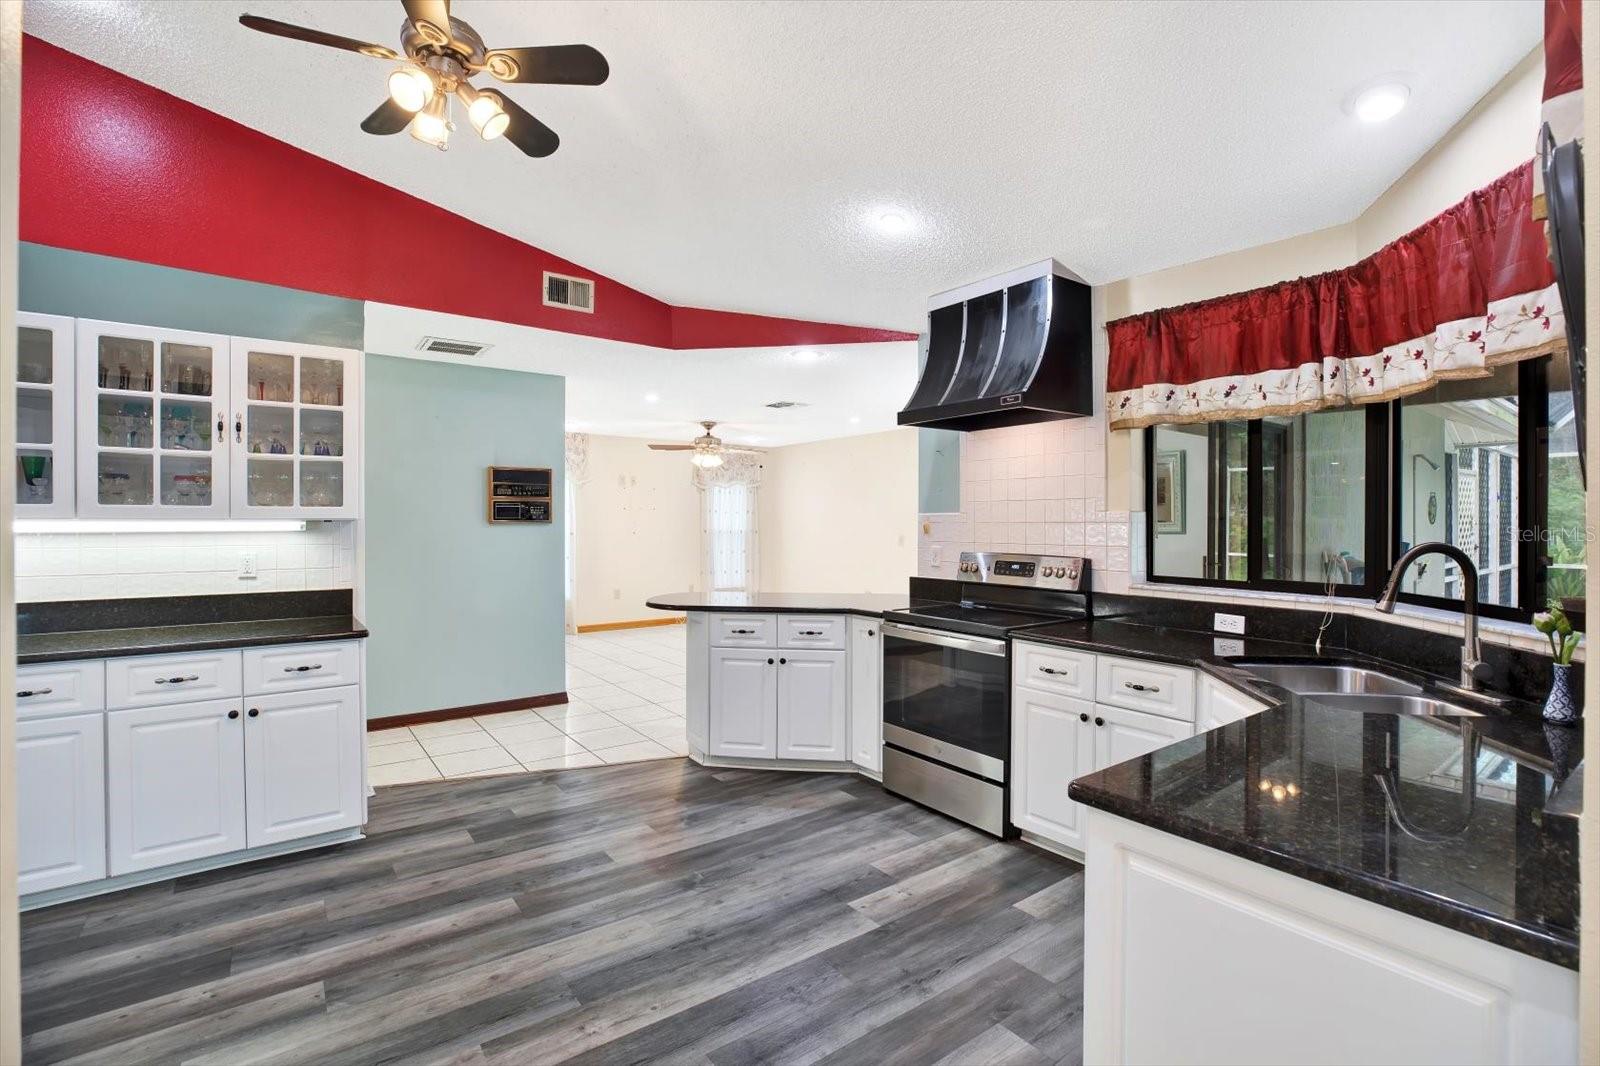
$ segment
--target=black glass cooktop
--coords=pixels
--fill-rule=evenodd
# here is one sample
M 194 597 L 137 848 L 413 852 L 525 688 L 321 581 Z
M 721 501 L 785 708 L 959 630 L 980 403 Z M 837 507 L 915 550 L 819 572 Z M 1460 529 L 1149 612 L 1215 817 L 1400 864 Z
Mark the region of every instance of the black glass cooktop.
M 1048 613 L 1025 612 L 1009 608 L 968 604 L 944 603 L 887 612 L 883 616 L 885 621 L 981 636 L 1004 637 L 1008 632 L 1029 626 L 1046 625 L 1085 617 L 1082 611 L 1059 610 Z

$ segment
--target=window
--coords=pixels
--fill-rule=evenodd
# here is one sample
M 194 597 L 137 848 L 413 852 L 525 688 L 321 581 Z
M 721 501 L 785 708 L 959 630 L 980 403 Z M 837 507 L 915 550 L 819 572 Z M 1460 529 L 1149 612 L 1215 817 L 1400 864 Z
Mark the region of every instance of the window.
M 703 489 L 704 523 L 704 579 L 707 590 L 717 592 L 755 592 L 757 565 L 756 514 L 756 486 L 742 483 L 710 484 Z
M 1418 542 L 1445 541 L 1463 549 L 1478 570 L 1480 610 L 1489 616 L 1525 621 L 1552 598 L 1582 596 L 1586 571 L 1585 505 L 1566 359 L 1545 358 L 1503 366 L 1486 378 L 1448 380 L 1392 403 L 1235 422 L 1156 426 L 1147 431 L 1148 572 L 1152 581 L 1233 586 L 1289 591 L 1316 591 L 1332 585 L 1345 595 L 1377 595 L 1388 575 L 1389 562 Z M 1409 569 L 1401 589 L 1403 601 L 1457 610 L 1465 588 L 1460 568 L 1442 556 L 1424 556 Z
M 1368 523 L 1367 490 L 1374 453 L 1369 450 L 1369 434 L 1381 431 L 1383 412 L 1354 409 L 1255 420 L 1155 427 L 1150 436 L 1151 474 L 1149 479 L 1152 580 L 1236 584 L 1253 587 L 1313 590 L 1327 585 L 1363 586 L 1375 533 Z

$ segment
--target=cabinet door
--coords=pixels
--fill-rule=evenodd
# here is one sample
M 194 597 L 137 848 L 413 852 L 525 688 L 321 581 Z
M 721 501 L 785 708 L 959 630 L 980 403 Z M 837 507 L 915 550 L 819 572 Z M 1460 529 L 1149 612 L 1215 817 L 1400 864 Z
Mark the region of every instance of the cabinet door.
M 849 666 L 851 691 L 849 711 L 851 742 L 851 760 L 862 768 L 881 773 L 882 745 L 882 670 L 881 647 L 877 619 L 850 618 L 850 655 Z
M 244 720 L 238 700 L 218 700 L 107 713 L 107 804 L 109 815 L 109 872 L 116 876 L 246 848 L 244 768 Z
M 79 320 L 76 338 L 78 510 L 79 517 L 124 517 L 215 518 L 229 514 L 226 409 L 229 364 L 227 337 L 125 324 Z
M 848 653 L 840 651 L 783 650 L 779 654 L 777 705 L 777 756 L 789 759 L 848 761 L 850 757 L 848 729 Z
M 361 820 L 363 734 L 358 687 L 345 687 L 253 697 L 246 704 L 244 753 L 247 845 L 252 848 L 359 825 Z
M 1189 723 L 1154 714 L 1100 704 L 1093 707 L 1095 727 L 1095 756 L 1093 766 L 1095 770 L 1136 758 L 1193 735 L 1193 728 Z
M 708 744 L 708 721 L 710 697 L 709 658 L 709 630 L 706 613 L 692 612 L 686 616 L 686 706 L 686 733 L 689 746 L 695 752 L 706 753 Z
M 100 713 L 20 721 L 17 725 L 16 769 L 18 824 L 18 890 L 22 895 L 100 879 L 106 876 L 105 771 L 105 719 Z
M 359 351 L 235 337 L 231 340 L 233 392 L 231 438 L 234 488 L 232 514 L 236 517 L 329 519 L 357 518 L 360 486 L 360 425 L 361 364 Z
M 712 648 L 710 654 L 709 755 L 748 758 L 774 758 L 777 750 L 777 667 L 775 650 Z
M 1095 770 L 1094 706 L 1086 700 L 1018 687 L 1013 689 L 1011 778 L 1010 787 L 1011 820 L 1018 828 L 1072 848 L 1082 849 L 1085 813 L 1081 805 L 1067 797 L 1070 781 Z
M 16 517 L 73 517 L 77 504 L 75 493 L 75 324 L 70 317 L 17 312 L 16 440 L 18 459 L 16 486 Z
M 1203 732 L 1237 721 L 1263 710 L 1266 705 L 1251 699 L 1229 685 L 1201 673 L 1198 685 L 1196 699 L 1196 733 Z

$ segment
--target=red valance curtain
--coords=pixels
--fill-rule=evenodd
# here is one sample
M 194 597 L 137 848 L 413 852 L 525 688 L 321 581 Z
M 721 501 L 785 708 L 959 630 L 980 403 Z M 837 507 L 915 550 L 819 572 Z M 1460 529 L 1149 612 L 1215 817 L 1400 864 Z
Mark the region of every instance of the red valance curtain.
M 1250 418 L 1386 400 L 1430 387 L 1439 378 L 1487 376 L 1497 364 L 1552 352 L 1564 346 L 1564 325 L 1542 229 L 1530 212 L 1533 163 L 1528 162 L 1350 268 L 1197 303 L 1140 314 L 1109 323 L 1108 410 L 1112 430 L 1164 423 Z

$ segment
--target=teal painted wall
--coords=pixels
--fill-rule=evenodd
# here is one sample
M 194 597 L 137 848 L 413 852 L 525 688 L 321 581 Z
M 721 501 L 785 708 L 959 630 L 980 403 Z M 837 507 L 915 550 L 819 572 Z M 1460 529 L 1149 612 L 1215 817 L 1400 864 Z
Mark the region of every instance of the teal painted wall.
M 363 347 L 363 305 L 361 301 L 24 242 L 19 245 L 19 309 L 33 312 L 266 339 L 319 344 L 358 349 Z
M 366 359 L 366 618 L 371 634 L 368 644 L 368 715 L 375 718 L 553 693 L 564 690 L 563 516 L 560 512 L 564 472 L 564 380 L 556 377 L 369 354 Z M 555 471 L 556 520 L 546 525 L 489 525 L 485 515 L 485 468 L 493 464 L 550 467 Z

